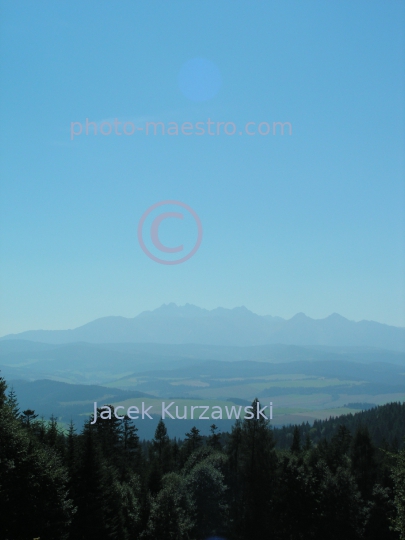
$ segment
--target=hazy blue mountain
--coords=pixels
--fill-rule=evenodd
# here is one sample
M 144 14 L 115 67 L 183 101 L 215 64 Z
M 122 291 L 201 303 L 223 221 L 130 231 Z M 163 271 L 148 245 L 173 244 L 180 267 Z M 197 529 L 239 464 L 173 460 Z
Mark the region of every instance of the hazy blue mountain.
M 149 369 L 163 369 L 168 367 L 178 367 L 185 364 L 189 365 L 194 361 L 186 355 L 181 356 L 158 354 L 137 348 L 135 344 L 124 344 L 124 346 L 109 344 L 71 343 L 58 345 L 19 340 L 5 340 L 0 342 L 0 370 L 2 375 L 7 378 L 30 380 L 49 378 L 62 382 L 96 384 L 101 384 L 137 370 L 142 371 Z
M 77 402 L 78 405 L 93 405 L 93 401 L 102 402 L 115 402 L 128 399 L 143 397 L 148 398 L 153 397 L 146 393 L 137 391 L 126 391 L 114 388 L 107 388 L 96 385 L 84 385 L 70 384 L 49 380 L 39 380 L 31 382 L 15 380 L 10 384 L 18 395 L 19 405 L 23 408 L 28 408 L 31 402 L 35 400 L 35 405 L 52 402 L 61 406 L 65 403 Z
M 188 304 L 184 306 L 169 304 L 152 311 L 146 311 L 133 318 L 115 317 L 106 317 L 95 320 L 75 329 L 54 331 L 44 330 L 29 331 L 5 336 L 1 340 L 19 339 L 52 344 L 73 343 L 82 341 L 92 343 L 138 343 L 246 346 L 273 344 L 281 344 L 315 346 L 351 346 L 374 347 L 405 352 L 405 328 L 394 327 L 372 321 L 352 322 L 337 314 L 333 314 L 323 319 L 312 319 L 301 312 L 288 320 L 277 317 L 260 316 L 243 307 L 231 309 L 218 308 L 210 311 Z

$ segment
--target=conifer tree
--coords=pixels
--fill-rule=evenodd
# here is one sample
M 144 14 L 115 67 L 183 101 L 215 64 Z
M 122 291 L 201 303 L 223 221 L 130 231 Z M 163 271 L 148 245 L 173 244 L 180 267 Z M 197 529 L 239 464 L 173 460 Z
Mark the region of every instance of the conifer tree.
M 76 468 L 74 476 L 74 485 L 75 501 L 78 507 L 72 526 L 72 537 L 78 540 L 86 540 L 91 537 L 100 540 L 106 540 L 110 538 L 117 538 L 118 527 L 115 520 L 111 514 L 111 508 L 108 503 L 113 491 L 115 479 L 103 458 L 98 438 L 94 427 L 87 423 L 84 427 L 81 440 L 81 450 L 77 457 Z
M 259 414 L 259 403 L 256 398 L 252 404 L 254 419 L 244 419 L 242 424 L 241 439 L 240 466 L 242 483 L 241 487 L 244 498 L 244 504 L 239 513 L 243 519 L 242 530 L 245 537 L 260 538 L 269 534 L 269 525 L 271 521 L 271 505 L 273 480 L 277 464 L 277 459 L 274 449 L 275 443 L 269 421 Z
M 35 411 L 30 409 L 28 409 L 22 412 L 22 420 L 24 424 L 28 427 L 30 427 L 32 423 L 38 416 L 39 415 L 35 414 Z
M 7 383 L 6 385 L 5 379 L 0 376 L 0 407 L 2 407 L 6 401 L 7 400 L 6 395 Z
M 352 441 L 350 452 L 352 472 L 356 480 L 360 490 L 364 498 L 370 499 L 373 488 L 376 478 L 376 472 L 375 449 L 372 443 L 368 429 L 364 426 L 359 426 L 357 429 Z
M 395 464 L 392 470 L 392 476 L 394 483 L 394 502 L 396 509 L 396 514 L 393 522 L 394 530 L 399 533 L 400 540 L 405 540 L 405 449 L 403 449 L 395 457 Z
M 161 483 L 163 475 L 170 470 L 171 466 L 170 451 L 170 442 L 165 424 L 161 418 L 156 428 L 155 433 L 150 445 L 150 455 L 149 453 L 150 461 L 148 484 L 149 488 L 152 494 L 156 494 L 162 487 Z
M 167 429 L 162 419 L 160 419 L 155 431 L 154 437 L 152 440 L 152 446 L 153 454 L 157 459 L 161 468 L 162 472 L 166 472 L 170 464 L 169 462 L 170 454 L 170 442 L 169 438 L 167 434 Z
M 300 452 L 301 450 L 301 437 L 300 432 L 298 426 L 295 426 L 294 429 L 293 436 L 293 440 L 291 446 L 291 452 L 296 454 Z
M 186 437 L 181 448 L 182 460 L 183 465 L 192 453 L 201 446 L 202 442 L 202 438 L 199 430 L 195 426 L 191 428 L 190 432 L 186 433 Z
M 342 466 L 346 466 L 348 457 L 350 450 L 352 439 L 351 433 L 347 427 L 343 425 L 339 425 L 337 432 L 332 438 L 328 449 L 327 462 L 333 473 L 335 473 L 338 467 Z
M 52 414 L 49 422 L 45 430 L 44 442 L 49 446 L 57 451 L 61 455 L 63 456 L 65 452 L 65 440 L 64 436 L 58 426 L 58 422 L 56 417 Z
M 6 400 L 5 402 L 6 404 L 10 409 L 12 413 L 15 418 L 19 418 L 20 414 L 20 411 L 16 394 L 13 387 L 11 387 Z
M 309 432 L 307 432 L 305 436 L 304 450 L 307 451 L 311 450 L 312 446 L 312 441 Z
M 11 408 L 6 405 L 5 391 L 6 387 L 4 379 L 0 379 L 0 505 L 2 517 L 0 521 L 0 538 L 31 538 L 35 535 L 46 538 L 54 538 L 63 539 L 67 538 L 69 524 L 74 510 L 72 502 L 68 497 L 67 488 L 68 480 L 67 471 L 59 458 L 52 449 L 42 444 L 35 436 L 34 432 L 25 428 L 13 413 Z M 32 410 L 26 410 L 26 418 L 31 420 L 34 414 Z
M 273 519 L 272 526 L 274 535 L 277 539 L 288 538 L 296 540 L 311 538 L 318 538 L 314 535 L 315 527 L 314 521 L 319 510 L 317 506 L 317 496 L 319 492 L 317 487 L 317 483 L 310 467 L 295 455 L 289 455 L 286 453 L 280 461 L 278 475 L 275 488 L 276 492 L 273 502 L 275 519 Z
M 131 476 L 131 472 L 135 472 L 140 473 L 142 468 L 142 459 L 141 448 L 138 435 L 137 434 L 138 429 L 133 422 L 128 416 L 125 416 L 121 424 L 121 431 L 122 459 L 121 470 L 122 478 L 127 478 L 128 475 Z
M 77 436 L 75 433 L 75 429 L 72 419 L 68 427 L 67 443 L 67 449 L 66 454 L 67 464 L 70 471 L 72 471 L 74 466 L 75 458 L 75 449 Z
M 101 418 L 93 425 L 93 430 L 104 456 L 110 458 L 117 466 L 121 458 L 120 450 L 122 449 L 122 440 L 123 436 L 121 427 L 123 421 L 117 418 L 112 412 L 115 408 L 111 405 L 106 405 L 105 407 L 101 407 L 97 409 L 98 416 L 105 415 Z M 110 412 L 103 410 L 106 408 L 110 408 Z
M 210 427 L 210 431 L 211 435 L 208 437 L 207 444 L 211 447 L 216 450 L 221 450 L 221 442 L 220 444 L 221 435 L 218 430 L 219 428 L 214 424 L 213 423 Z

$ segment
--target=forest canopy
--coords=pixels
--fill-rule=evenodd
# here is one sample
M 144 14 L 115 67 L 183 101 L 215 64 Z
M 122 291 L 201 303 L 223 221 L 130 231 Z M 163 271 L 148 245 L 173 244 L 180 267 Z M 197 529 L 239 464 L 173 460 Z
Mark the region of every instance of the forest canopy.
M 353 415 L 276 429 L 264 417 L 235 422 L 230 433 L 221 433 L 213 423 L 209 436 L 203 437 L 195 426 L 180 440 L 169 438 L 163 419 L 158 424 L 152 441 L 140 441 L 135 423 L 128 416 L 91 424 L 91 417 L 79 434 L 72 423 L 65 431 L 53 416 L 47 421 L 38 418 L 34 410 L 20 411 L 17 397 L 12 389 L 7 392 L 6 382 L 0 378 L 0 505 L 2 509 L 0 537 L 10 540 L 40 539 L 90 540 L 94 539 L 197 540 L 215 537 L 236 540 L 267 537 L 274 539 L 405 539 L 405 450 L 403 446 L 405 419 L 405 403 L 392 403 Z

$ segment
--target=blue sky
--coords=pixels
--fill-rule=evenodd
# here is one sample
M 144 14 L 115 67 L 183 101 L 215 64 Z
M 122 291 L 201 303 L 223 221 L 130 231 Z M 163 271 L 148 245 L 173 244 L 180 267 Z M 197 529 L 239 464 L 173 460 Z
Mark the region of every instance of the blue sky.
M 354 320 L 369 319 L 405 327 L 404 47 L 405 5 L 398 1 L 268 1 L 79 1 L 1 2 L 1 119 L 0 254 L 1 318 L 0 335 L 36 328 L 72 328 L 104 315 L 132 316 L 167 302 L 192 303 L 205 308 L 245 306 L 257 313 L 290 317 L 299 311 L 318 319 L 335 312 Z M 197 253 L 181 265 L 162 265 L 148 258 L 138 245 L 137 230 L 140 218 L 151 205 L 164 200 L 178 200 L 192 207 L 201 219 L 204 237 Z M 145 135 L 145 122 L 204 122 L 232 122 L 237 128 L 236 135 Z M 132 122 L 143 129 L 132 136 L 70 135 L 71 122 L 85 123 L 86 118 L 94 122 Z M 196 229 L 193 219 L 166 219 L 159 228 L 160 239 L 166 246 L 192 246 Z M 291 122 L 293 135 L 247 136 L 244 129 L 246 122 Z

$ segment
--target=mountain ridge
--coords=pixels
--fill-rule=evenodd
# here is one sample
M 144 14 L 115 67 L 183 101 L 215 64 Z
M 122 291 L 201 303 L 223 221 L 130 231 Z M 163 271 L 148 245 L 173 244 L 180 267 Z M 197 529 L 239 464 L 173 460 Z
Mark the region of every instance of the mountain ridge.
M 405 328 L 391 326 L 373 321 L 364 320 L 356 322 L 334 313 L 322 319 L 313 319 L 301 312 L 288 319 L 267 315 L 263 316 L 254 313 L 244 306 L 229 309 L 220 307 L 210 310 L 189 304 L 178 306 L 173 303 L 163 305 L 152 311 L 145 311 L 131 319 L 120 316 L 109 316 L 96 319 L 74 329 L 62 330 L 32 330 L 0 337 L 1 341 L 18 339 L 37 342 L 58 344 L 79 342 L 100 343 L 145 343 L 226 345 L 245 346 L 273 344 L 336 346 L 369 346 L 392 350 L 405 351 Z

